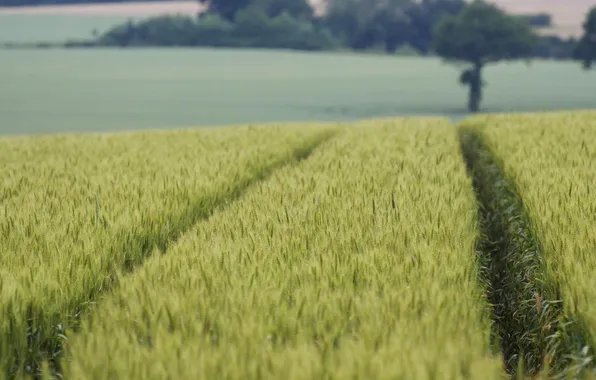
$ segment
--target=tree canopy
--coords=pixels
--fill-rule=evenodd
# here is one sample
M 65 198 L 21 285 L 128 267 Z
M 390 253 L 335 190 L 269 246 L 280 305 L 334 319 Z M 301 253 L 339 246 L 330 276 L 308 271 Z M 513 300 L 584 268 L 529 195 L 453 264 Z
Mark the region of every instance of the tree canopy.
M 327 7 L 327 11 L 324 23 L 329 26 L 333 33 L 341 37 L 347 45 L 354 49 L 364 49 L 373 45 L 377 39 L 379 33 L 378 26 L 375 21 L 378 15 L 375 4 L 367 0 L 328 0 Z
M 532 31 L 528 24 L 514 17 L 508 15 L 495 6 L 481 1 L 476 1 L 467 7 L 456 16 L 447 16 L 440 20 L 435 29 L 433 46 L 436 53 L 443 58 L 449 61 L 460 61 L 467 62 L 477 65 L 482 65 L 507 60 L 526 58 L 530 56 L 537 37 Z
M 409 41 L 412 46 L 423 54 L 427 54 L 431 47 L 434 27 L 442 17 L 447 15 L 456 16 L 466 5 L 465 0 L 422 0 L 418 3 L 415 3 L 410 6 L 407 11 L 410 21 L 410 34 Z
M 197 0 L 202 4 L 207 4 L 209 12 L 218 14 L 223 18 L 229 21 L 233 21 L 237 12 L 243 8 L 248 6 L 252 2 L 249 0 Z
M 478 0 L 465 7 L 457 16 L 445 16 L 438 23 L 434 31 L 433 40 L 433 47 L 436 53 L 448 62 L 464 63 L 472 66 L 465 69 L 460 78 L 460 83 L 470 87 L 470 94 L 468 107 L 470 111 L 474 112 L 478 110 L 482 95 L 482 88 L 484 84 L 482 80 L 482 70 L 485 65 L 501 61 L 528 58 L 532 56 L 537 37 L 533 32 L 528 23 L 516 17 L 510 16 L 495 6 Z
M 313 29 L 326 35 L 321 44 L 312 40 L 317 34 L 298 32 L 301 38 L 308 38 L 307 46 L 329 46 L 363 50 L 384 48 L 388 53 L 393 53 L 402 47 L 424 55 L 432 53 L 432 39 L 434 27 L 443 15 L 457 15 L 468 4 L 467 0 L 319 0 L 327 5 L 325 15 L 316 15 L 309 0 L 196 0 L 207 7 L 207 12 L 199 14 L 202 26 L 197 29 L 194 24 L 176 18 L 156 16 L 148 24 L 169 36 L 159 36 L 152 31 L 149 38 L 141 33 L 123 32 L 129 25 L 114 25 L 112 35 L 118 35 L 121 42 L 142 40 L 144 44 L 162 44 L 167 41 L 176 46 L 196 46 L 188 41 L 201 41 L 209 46 L 226 46 L 231 43 L 227 34 L 219 31 L 232 28 L 237 30 L 234 47 L 238 40 L 251 41 L 260 47 L 261 43 L 256 37 L 242 38 L 239 32 L 247 29 L 236 26 L 238 15 L 248 12 L 263 23 L 269 23 L 285 14 L 289 16 L 275 21 L 284 25 L 285 30 L 296 20 L 300 25 L 299 30 Z M 533 55 L 542 58 L 568 59 L 577 56 L 576 39 L 564 39 L 554 36 L 541 36 Z M 52 4 L 139 1 L 143 0 L 0 0 L 0 4 L 12 6 L 39 4 Z M 550 14 L 538 13 L 514 16 L 536 28 L 550 26 L 551 20 Z M 271 40 L 276 38 L 263 34 L 262 39 Z M 205 26 L 206 16 L 213 25 Z M 268 26 L 260 29 L 269 33 Z M 171 28 L 166 27 L 166 23 L 172 23 Z M 253 25 L 250 30 L 260 30 Z M 289 48 L 300 46 L 293 43 Z M 189 28 L 184 33 L 180 28 Z M 334 41 L 330 45 L 329 35 Z M 244 16 L 243 25 L 248 23 Z M 92 40 L 86 44 L 94 45 Z M 111 42 L 117 39 L 108 38 Z
M 442 15 L 448 14 L 453 15 L 458 13 L 465 5 L 465 0 L 423 0 L 419 1 L 409 0 L 328 0 L 327 14 L 324 21 L 336 35 L 342 36 L 347 45 L 355 49 L 365 49 L 375 45 L 384 45 L 387 52 L 393 52 L 399 46 L 407 43 L 423 53 L 427 53 L 431 40 L 433 27 Z
M 584 68 L 586 69 L 590 69 L 596 60 L 596 6 L 589 11 L 589 12 L 583 25 L 583 34 L 575 50 L 575 59 L 581 61 Z
M 273 18 L 279 16 L 283 13 L 285 13 L 297 19 L 311 20 L 314 16 L 314 11 L 313 9 L 307 0 L 252 0 L 255 7 L 265 13 L 268 17 Z
M 207 4 L 210 12 L 219 14 L 223 18 L 229 21 L 233 21 L 238 12 L 249 7 L 254 7 L 269 17 L 276 17 L 280 15 L 284 12 L 295 18 L 307 19 L 311 19 L 313 15 L 313 10 L 307 0 L 197 0 L 202 4 Z

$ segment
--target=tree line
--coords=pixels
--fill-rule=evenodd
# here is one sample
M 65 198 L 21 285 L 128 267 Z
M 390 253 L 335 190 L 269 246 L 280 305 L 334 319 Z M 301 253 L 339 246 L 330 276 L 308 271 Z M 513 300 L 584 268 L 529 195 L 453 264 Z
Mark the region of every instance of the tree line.
M 316 15 L 307 0 L 197 0 L 208 7 L 208 11 L 196 17 L 182 16 L 160 16 L 137 22 L 130 21 L 105 33 L 99 41 L 103 44 L 121 46 L 137 46 L 141 45 L 176 46 L 280 47 L 305 50 L 322 50 L 344 48 L 354 50 L 383 50 L 392 53 L 399 49 L 409 50 L 424 55 L 429 54 L 433 29 L 443 15 L 456 15 L 468 5 L 465 0 L 326 0 L 326 12 L 320 16 Z M 561 59 L 571 59 L 577 41 L 572 38 L 564 39 L 557 36 L 539 37 L 533 51 L 534 57 Z M 535 15 L 515 16 L 535 28 L 551 27 L 551 15 L 540 13 Z M 72 0 L 29 0 L 34 1 L 76 1 Z
M 130 21 L 105 32 L 90 42 L 72 42 L 71 46 L 193 46 L 285 48 L 305 50 L 329 50 L 345 48 L 353 50 L 383 49 L 391 54 L 401 47 L 408 46 L 422 56 L 432 54 L 462 66 L 459 82 L 469 88 L 468 107 L 473 113 L 479 109 L 484 86 L 483 71 L 488 65 L 507 60 L 529 60 L 535 57 L 565 58 L 580 61 L 584 69 L 590 69 L 596 60 L 596 7 L 590 10 L 583 25 L 583 36 L 578 40 L 564 40 L 554 37 L 539 37 L 534 28 L 547 27 L 551 24 L 550 15 L 513 16 L 482 0 L 467 2 L 461 0 L 327 0 L 326 10 L 322 16 L 317 16 L 307 0 L 197 0 L 207 6 L 208 11 L 194 17 L 178 15 L 159 16 L 136 22 Z

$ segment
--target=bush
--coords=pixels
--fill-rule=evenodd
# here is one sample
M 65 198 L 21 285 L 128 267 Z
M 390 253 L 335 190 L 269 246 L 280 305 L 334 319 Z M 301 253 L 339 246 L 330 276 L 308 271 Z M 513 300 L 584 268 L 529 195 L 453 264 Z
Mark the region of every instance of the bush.
M 534 49 L 534 56 L 539 58 L 560 59 L 571 59 L 573 56 L 573 52 L 577 42 L 575 39 L 571 38 L 567 39 L 563 39 L 557 36 L 544 36 L 540 37 Z
M 136 26 L 133 21 L 130 20 L 123 24 L 118 25 L 109 30 L 99 37 L 98 41 L 97 41 L 99 45 L 110 46 L 130 46 L 135 39 L 136 30 Z
M 338 46 L 339 42 L 334 39 L 330 32 L 324 29 L 315 27 L 311 22 L 296 19 L 285 12 L 274 18 L 269 18 L 263 14 L 254 9 L 246 9 L 238 13 L 236 20 L 235 36 L 239 40 L 243 41 L 246 46 L 259 47 L 282 48 L 304 50 L 322 50 L 331 49 Z
M 296 19 L 285 12 L 271 19 L 264 13 L 256 8 L 248 8 L 238 12 L 235 23 L 222 19 L 218 14 L 205 14 L 196 19 L 187 16 L 175 15 L 154 17 L 140 22 L 129 21 L 110 30 L 101 36 L 97 41 L 99 45 L 108 46 L 187 46 L 284 48 L 304 50 L 318 50 L 331 49 L 339 45 L 330 32 L 313 24 L 309 21 Z
M 162 46 L 188 46 L 196 44 L 197 30 L 198 29 L 196 21 L 188 16 L 176 15 L 167 15 L 150 18 L 137 23 L 130 20 L 124 24 L 115 27 L 107 32 L 99 38 L 98 43 L 103 45 L 114 46 L 141 46 L 145 45 Z
M 208 13 L 201 15 L 197 23 L 196 34 L 196 46 L 203 46 L 217 47 L 221 46 L 235 46 L 233 35 L 235 27 L 234 24 L 224 19 L 216 14 Z

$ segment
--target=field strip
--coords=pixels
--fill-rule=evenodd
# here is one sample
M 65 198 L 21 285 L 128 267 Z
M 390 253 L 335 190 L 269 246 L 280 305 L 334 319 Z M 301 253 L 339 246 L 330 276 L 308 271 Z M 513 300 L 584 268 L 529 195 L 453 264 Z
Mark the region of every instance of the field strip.
M 575 131 L 566 129 L 564 135 L 553 137 L 554 129 L 565 123 L 560 116 L 550 121 L 552 126 L 546 138 L 540 123 L 541 119 L 534 114 L 535 122 L 526 116 L 510 120 L 511 129 L 497 117 L 473 118 L 460 124 L 462 149 L 466 161 L 473 173 L 478 200 L 483 238 L 478 248 L 484 255 L 484 275 L 491 286 L 489 298 L 494 307 L 495 326 L 501 338 L 500 342 L 509 373 L 514 376 L 522 370 L 526 375 L 545 374 L 560 376 L 586 374 L 585 369 L 593 366 L 594 345 L 592 315 L 581 312 L 596 300 L 594 288 L 582 297 L 587 303 L 580 306 L 575 298 L 570 309 L 570 297 L 564 293 L 581 291 L 587 277 L 581 273 L 595 269 L 595 259 L 584 252 L 594 252 L 593 230 L 582 221 L 583 236 L 574 242 L 588 244 L 575 251 L 585 267 L 581 269 L 573 258 L 562 260 L 553 256 L 559 251 L 573 252 L 560 241 L 574 245 L 573 239 L 568 240 L 560 223 L 567 224 L 569 219 L 580 219 L 586 215 L 575 202 L 568 210 L 571 214 L 562 213 L 561 205 L 570 201 L 569 197 L 557 198 L 568 190 L 552 193 L 553 187 L 544 185 L 554 180 L 543 176 L 562 172 L 549 170 L 563 163 L 564 157 L 575 161 L 575 168 L 582 171 L 591 166 L 571 148 L 581 141 L 566 142 Z M 589 187 L 596 177 L 593 169 L 587 169 L 591 180 L 581 175 L 568 177 L 580 188 Z M 596 135 L 596 129 L 586 128 L 579 140 Z M 560 260 L 575 268 L 565 270 L 561 277 Z M 554 155 L 552 144 L 564 146 Z M 545 225 L 551 226 L 550 236 L 543 231 Z M 583 122 L 578 118 L 573 125 Z M 571 280 L 575 275 L 580 281 Z M 592 233 L 592 241 L 587 240 Z
M 83 321 L 80 331 L 69 339 L 64 378 L 89 379 L 127 378 L 232 379 L 280 378 L 287 379 L 432 379 L 503 378 L 502 359 L 491 351 L 489 311 L 479 279 L 474 246 L 477 236 L 474 194 L 460 155 L 456 129 L 443 119 L 368 122 L 347 128 L 337 137 L 296 166 L 283 168 L 245 193 L 238 201 L 197 225 L 169 248 L 167 255 L 152 255 L 136 272 L 126 277 Z
M 51 5 L 41 5 L 10 7 L 6 7 L 0 6 L 0 16 L 17 15 L 41 15 L 45 14 L 50 15 L 93 15 L 97 16 L 108 15 L 118 15 L 144 17 L 155 16 L 160 16 L 166 14 L 182 14 L 193 16 L 205 10 L 206 7 L 195 1 L 170 1 L 160 2 L 157 1 L 153 2 L 104 3 L 73 4 Z
M 7 146 L 19 141 L 32 146 L 13 150 L 25 157 L 20 165 L 16 159 L 0 169 L 2 176 L 0 222 L 0 267 L 5 275 L 0 281 L 0 363 L 6 376 L 37 372 L 42 358 L 49 359 L 54 365 L 61 354 L 66 332 L 76 325 L 81 312 L 124 273 L 141 263 L 154 249 L 165 251 L 170 243 L 201 219 L 207 217 L 217 208 L 234 200 L 250 187 L 284 165 L 307 157 L 314 148 L 332 136 L 335 128 L 316 126 L 281 126 L 138 134 L 92 138 L 54 137 L 26 140 L 0 140 L 0 146 Z M 29 151 L 40 152 L 46 148 L 45 160 L 27 160 Z M 53 150 L 60 147 L 60 142 L 71 147 L 71 151 Z M 96 156 L 98 152 L 107 153 L 107 157 Z M 53 140 L 56 144 L 39 144 Z M 103 146 L 94 151 L 93 144 Z M 86 158 L 84 151 L 92 152 Z

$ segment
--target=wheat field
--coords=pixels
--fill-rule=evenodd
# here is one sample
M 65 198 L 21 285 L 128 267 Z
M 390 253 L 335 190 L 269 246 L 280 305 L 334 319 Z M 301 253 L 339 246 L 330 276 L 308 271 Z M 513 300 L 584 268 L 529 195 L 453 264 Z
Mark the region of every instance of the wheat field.
M 596 213 L 590 193 L 595 182 L 594 111 L 537 114 L 475 116 L 455 125 L 440 117 L 365 120 L 355 123 L 315 123 L 258 125 L 155 131 L 8 137 L 0 138 L 0 372 L 6 378 L 123 379 L 131 378 L 312 379 L 499 379 L 524 374 L 544 378 L 593 374 L 594 334 L 593 289 Z

